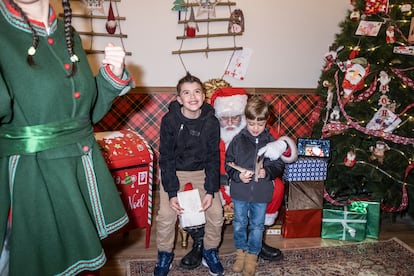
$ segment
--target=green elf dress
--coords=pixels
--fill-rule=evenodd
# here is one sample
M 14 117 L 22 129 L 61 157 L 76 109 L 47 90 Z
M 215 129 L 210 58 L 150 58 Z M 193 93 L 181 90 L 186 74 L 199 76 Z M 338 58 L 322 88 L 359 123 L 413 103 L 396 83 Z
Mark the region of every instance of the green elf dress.
M 128 218 L 112 178 L 93 135 L 93 124 L 97 122 L 108 112 L 115 97 L 125 94 L 134 84 L 127 69 L 121 79 L 117 78 L 104 66 L 94 78 L 78 34 L 74 34 L 74 50 L 79 59 L 77 72 L 74 77 L 68 77 L 71 70 L 71 64 L 66 45 L 63 20 L 58 19 L 54 10 L 50 7 L 49 30 L 41 22 L 31 21 L 40 38 L 34 59 L 35 67 L 29 66 L 26 60 L 28 48 L 32 45 L 33 35 L 25 21 L 5 0 L 0 0 L 0 251 L 3 262 L 8 255 L 9 275 L 18 276 L 76 275 L 85 270 L 96 270 L 104 265 L 106 259 L 100 240 L 127 224 Z

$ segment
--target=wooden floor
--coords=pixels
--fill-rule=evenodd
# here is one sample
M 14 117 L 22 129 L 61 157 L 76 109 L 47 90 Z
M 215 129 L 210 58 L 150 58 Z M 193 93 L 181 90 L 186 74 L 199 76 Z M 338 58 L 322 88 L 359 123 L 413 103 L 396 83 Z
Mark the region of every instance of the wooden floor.
M 128 235 L 118 234 L 112 236 L 104 240 L 103 244 L 108 260 L 106 264 L 101 271 L 101 276 L 125 276 L 127 261 L 131 259 L 155 259 L 157 255 L 156 243 L 155 240 L 156 236 L 155 231 L 156 227 L 154 218 L 151 230 L 150 248 L 145 248 L 145 229 L 136 229 L 129 232 Z M 391 220 L 388 215 L 381 223 L 380 240 L 388 239 L 394 237 L 398 238 L 414 249 L 414 220 L 408 217 L 400 218 L 396 220 Z M 266 235 L 266 244 L 282 249 L 293 248 L 313 247 L 334 245 L 348 243 L 343 241 L 317 238 L 284 238 L 279 235 Z M 235 252 L 232 235 L 233 233 L 232 225 L 225 225 L 223 232 L 223 241 L 219 249 L 219 254 L 225 254 Z M 189 244 L 187 249 L 181 247 L 181 238 L 178 234 L 176 242 L 175 257 L 179 258 L 185 255 L 191 247 L 191 238 L 189 238 Z M 154 193 L 154 199 L 158 195 Z M 153 212 L 156 214 L 156 207 Z

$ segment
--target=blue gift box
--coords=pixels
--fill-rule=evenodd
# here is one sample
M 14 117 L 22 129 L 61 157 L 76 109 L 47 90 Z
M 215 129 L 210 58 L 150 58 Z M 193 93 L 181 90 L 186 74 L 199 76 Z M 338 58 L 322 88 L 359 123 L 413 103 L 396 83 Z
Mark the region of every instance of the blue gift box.
M 325 158 L 330 156 L 330 140 L 324 139 L 299 138 L 298 137 L 297 143 L 298 151 L 298 155 L 301 156 L 326 157 Z
M 286 164 L 283 178 L 287 181 L 315 181 L 326 180 L 328 163 L 326 159 L 313 157 L 299 157 L 297 161 L 293 163 Z

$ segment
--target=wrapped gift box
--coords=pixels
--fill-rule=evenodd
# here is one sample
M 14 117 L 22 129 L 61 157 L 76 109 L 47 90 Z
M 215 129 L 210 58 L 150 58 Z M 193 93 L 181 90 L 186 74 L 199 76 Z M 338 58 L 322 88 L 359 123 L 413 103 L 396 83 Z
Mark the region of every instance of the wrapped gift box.
M 321 238 L 332 239 L 352 241 L 363 241 L 366 237 L 367 213 L 366 209 L 362 209 L 353 211 L 348 211 L 348 206 L 343 206 L 342 210 L 336 209 L 324 208 L 323 210 Z
M 315 209 L 323 209 L 323 201 L 324 181 L 294 181 L 292 182 L 288 182 L 287 197 L 287 206 L 289 210 Z
M 283 178 L 287 181 L 317 181 L 326 180 L 328 163 L 326 159 L 314 157 L 299 157 L 297 161 L 289 164 L 286 164 L 284 173 Z
M 378 239 L 379 235 L 380 221 L 380 203 L 377 201 L 360 201 L 367 204 L 368 204 L 367 209 L 367 219 L 366 232 L 366 236 L 367 238 L 371 238 Z
M 283 222 L 281 231 L 284 238 L 293 238 L 316 237 L 320 237 L 321 231 L 322 209 L 308 209 L 304 210 L 286 210 Z
M 326 139 L 318 139 L 302 138 L 298 138 L 297 142 L 298 152 L 298 156 L 302 156 L 325 157 L 326 158 L 330 156 L 330 140 Z

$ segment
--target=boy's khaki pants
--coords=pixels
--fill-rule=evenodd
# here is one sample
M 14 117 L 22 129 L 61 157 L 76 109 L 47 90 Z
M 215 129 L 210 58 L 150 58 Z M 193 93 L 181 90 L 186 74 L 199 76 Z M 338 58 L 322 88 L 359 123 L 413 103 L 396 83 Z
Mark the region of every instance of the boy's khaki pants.
M 160 251 L 173 252 L 177 217 L 177 213 L 170 208 L 168 195 L 164 190 L 163 186 L 160 184 L 160 206 L 156 220 L 157 224 L 156 227 L 157 238 L 156 236 L 158 250 Z M 206 210 L 205 214 L 206 218 L 205 231 L 203 242 L 206 249 L 217 248 L 219 245 L 221 240 L 223 221 L 224 221 L 222 205 L 220 199 L 219 194 L 215 192 L 211 207 Z M 204 171 L 178 171 L 176 173 L 180 183 L 180 191 L 183 191 L 185 183 L 192 183 L 194 189 L 199 189 L 201 200 L 202 201 L 206 192 L 204 188 L 205 175 Z

